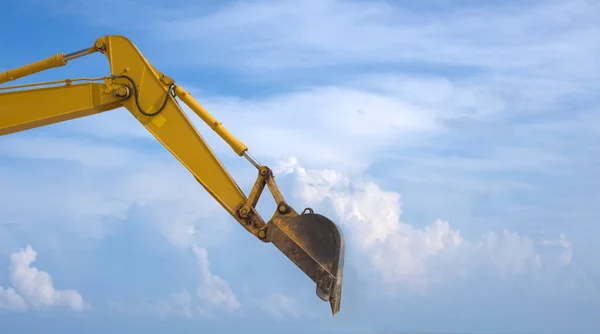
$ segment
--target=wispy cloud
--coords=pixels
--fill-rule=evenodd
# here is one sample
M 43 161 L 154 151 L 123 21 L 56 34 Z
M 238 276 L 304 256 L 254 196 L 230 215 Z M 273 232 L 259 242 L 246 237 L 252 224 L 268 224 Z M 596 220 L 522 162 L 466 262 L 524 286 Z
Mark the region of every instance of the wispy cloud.
M 212 308 L 221 308 L 228 311 L 233 311 L 239 309 L 241 305 L 227 283 L 219 277 L 211 273 L 206 249 L 195 245 L 192 249 L 195 256 L 196 256 L 200 273 L 200 283 L 197 289 L 197 295 L 207 306 L 208 312 Z

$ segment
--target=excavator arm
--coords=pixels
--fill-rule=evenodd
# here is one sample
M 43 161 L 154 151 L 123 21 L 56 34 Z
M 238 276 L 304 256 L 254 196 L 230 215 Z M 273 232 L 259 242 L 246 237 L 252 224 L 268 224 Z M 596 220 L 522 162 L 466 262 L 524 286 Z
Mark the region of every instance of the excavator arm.
M 0 136 L 125 107 L 195 178 L 216 201 L 249 232 L 261 241 L 273 244 L 316 283 L 317 294 L 323 301 L 329 301 L 333 315 L 339 311 L 345 246 L 342 231 L 329 219 L 307 208 L 299 214 L 284 199 L 277 186 L 271 169 L 258 163 L 248 152 L 248 148 L 236 138 L 186 91 L 171 78 L 156 70 L 128 38 L 117 35 L 108 35 L 97 39 L 93 46 L 70 54 L 59 53 L 53 56 L 0 74 L 0 84 L 53 68 L 66 65 L 68 61 L 97 52 L 104 54 L 110 63 L 111 75 L 103 78 L 82 78 L 14 86 L 0 86 Z M 182 101 L 229 145 L 237 155 L 244 157 L 257 168 L 257 179 L 248 197 L 240 188 L 190 121 L 178 103 L 177 99 Z M 276 202 L 275 212 L 266 223 L 255 208 L 266 185 Z

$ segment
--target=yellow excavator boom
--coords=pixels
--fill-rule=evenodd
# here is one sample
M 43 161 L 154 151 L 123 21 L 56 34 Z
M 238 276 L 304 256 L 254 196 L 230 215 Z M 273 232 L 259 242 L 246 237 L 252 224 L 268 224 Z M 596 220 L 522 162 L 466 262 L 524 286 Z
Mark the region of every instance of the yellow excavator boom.
M 171 78 L 156 70 L 128 38 L 117 35 L 109 35 L 98 38 L 92 47 L 68 54 L 59 53 L 51 57 L 1 73 L 0 84 L 53 68 L 66 65 L 68 61 L 90 54 L 100 52 L 106 56 L 110 64 L 111 75 L 100 78 L 81 78 L 13 86 L 0 86 L 0 136 L 124 107 L 185 167 L 216 201 L 248 231 L 262 241 L 273 244 L 316 283 L 317 295 L 323 300 L 329 302 L 334 316 L 340 309 L 341 291 L 345 244 L 342 232 L 331 220 L 307 208 L 299 214 L 284 199 L 277 186 L 271 169 L 258 163 L 248 152 L 248 148 L 236 138 L 186 91 Z M 248 197 L 243 192 L 190 121 L 176 100 L 181 100 L 222 138 L 237 155 L 245 157 L 258 171 L 257 179 Z M 276 202 L 275 212 L 268 222 L 264 221 L 255 208 L 266 185 Z

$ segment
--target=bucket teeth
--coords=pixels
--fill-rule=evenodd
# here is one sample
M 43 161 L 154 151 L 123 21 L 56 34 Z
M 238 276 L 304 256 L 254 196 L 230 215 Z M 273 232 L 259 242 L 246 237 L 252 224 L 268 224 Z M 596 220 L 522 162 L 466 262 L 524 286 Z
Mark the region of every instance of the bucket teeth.
M 274 218 L 269 224 L 267 231 L 267 236 L 270 241 L 316 283 L 316 294 L 324 301 L 329 301 L 334 315 L 340 310 L 345 245 L 342 232 L 330 219 L 318 214 L 308 213 L 297 216 L 283 216 Z

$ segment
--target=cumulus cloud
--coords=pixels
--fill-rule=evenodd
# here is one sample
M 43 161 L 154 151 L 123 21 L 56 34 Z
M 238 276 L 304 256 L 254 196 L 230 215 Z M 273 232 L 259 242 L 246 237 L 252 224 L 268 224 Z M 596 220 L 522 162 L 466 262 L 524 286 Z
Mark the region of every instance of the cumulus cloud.
M 0 287 L 0 309 L 21 310 L 27 310 L 27 305 L 24 299 L 19 295 L 17 293 L 13 288 L 9 288 L 5 289 L 2 287 Z
M 59 290 L 54 287 L 54 283 L 51 277 L 47 272 L 41 271 L 30 265 L 36 260 L 37 254 L 29 244 L 25 249 L 12 253 L 10 257 L 11 262 L 10 269 L 10 280 L 13 287 L 4 289 L 0 286 L 0 308 L 5 308 L 23 310 L 30 308 L 35 309 L 53 307 L 63 307 L 75 311 L 83 311 L 91 306 L 84 301 L 81 295 L 76 291 L 71 289 Z
M 316 170 L 306 169 L 297 163 L 296 158 L 290 158 L 277 166 L 277 172 L 294 178 L 294 188 L 301 200 L 307 204 L 328 213 L 332 212 L 344 231 L 350 248 L 354 248 L 352 262 L 362 268 L 366 265 L 385 282 L 394 285 L 404 286 L 414 292 L 425 293 L 429 284 L 445 279 L 467 275 L 474 270 L 488 270 L 501 277 L 508 277 L 521 274 L 533 273 L 541 268 L 540 255 L 530 238 L 508 230 L 500 232 L 490 231 L 481 236 L 479 240 L 468 240 L 462 236 L 459 230 L 453 229 L 449 223 L 440 219 L 423 228 L 418 228 L 401 220 L 402 206 L 400 195 L 396 192 L 383 190 L 373 182 L 355 180 L 333 170 Z

